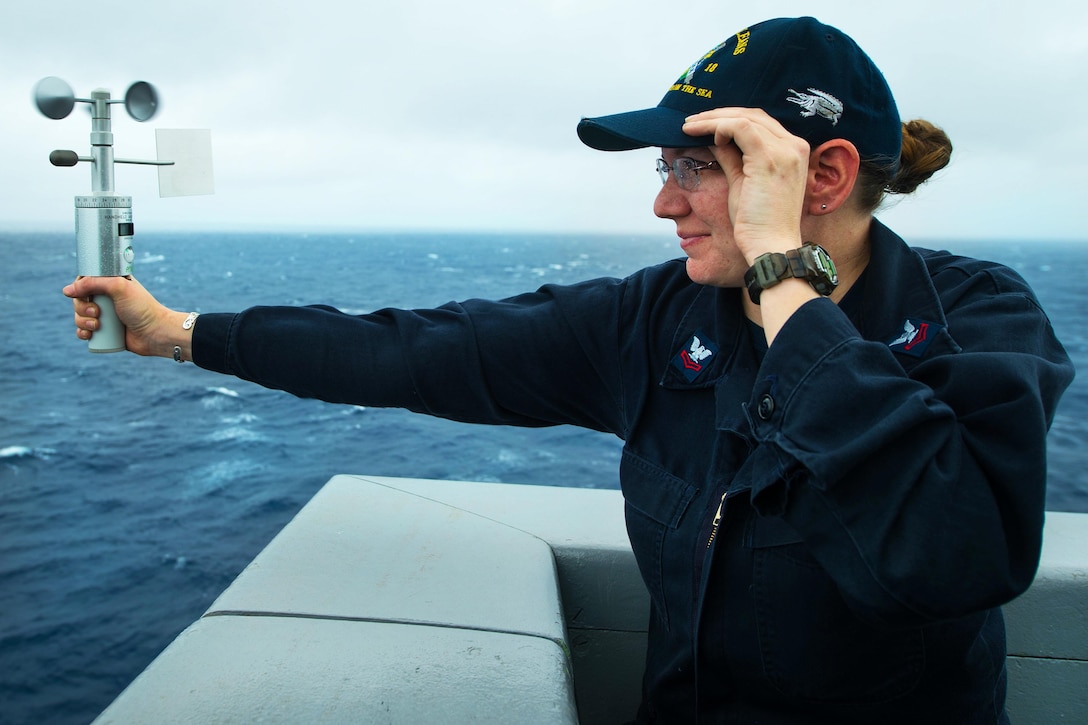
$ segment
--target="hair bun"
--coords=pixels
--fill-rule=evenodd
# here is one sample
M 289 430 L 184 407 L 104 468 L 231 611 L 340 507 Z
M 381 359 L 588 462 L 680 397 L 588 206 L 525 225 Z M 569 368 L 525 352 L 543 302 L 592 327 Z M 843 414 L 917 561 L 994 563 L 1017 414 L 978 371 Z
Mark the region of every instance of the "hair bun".
M 953 147 L 949 138 L 943 130 L 930 122 L 920 119 L 902 123 L 902 148 L 899 169 L 886 188 L 887 192 L 897 194 L 909 194 L 950 162 Z

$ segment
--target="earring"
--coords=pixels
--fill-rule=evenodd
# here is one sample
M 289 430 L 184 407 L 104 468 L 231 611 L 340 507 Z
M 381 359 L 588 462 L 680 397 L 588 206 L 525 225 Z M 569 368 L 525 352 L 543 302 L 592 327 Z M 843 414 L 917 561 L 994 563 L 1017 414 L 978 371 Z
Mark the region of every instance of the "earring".
M 822 204 L 820 208 L 822 209 L 820 210 L 825 210 L 827 209 L 827 205 L 826 204 Z

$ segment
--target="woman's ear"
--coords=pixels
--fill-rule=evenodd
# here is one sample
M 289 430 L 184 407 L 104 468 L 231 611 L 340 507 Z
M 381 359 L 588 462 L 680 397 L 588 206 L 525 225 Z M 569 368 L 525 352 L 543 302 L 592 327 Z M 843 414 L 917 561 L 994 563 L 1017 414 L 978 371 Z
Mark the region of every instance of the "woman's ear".
M 806 210 L 812 215 L 821 215 L 831 213 L 841 207 L 850 196 L 858 176 L 860 165 L 860 156 L 854 144 L 844 139 L 833 139 L 818 146 L 810 155 L 809 177 L 806 198 Z

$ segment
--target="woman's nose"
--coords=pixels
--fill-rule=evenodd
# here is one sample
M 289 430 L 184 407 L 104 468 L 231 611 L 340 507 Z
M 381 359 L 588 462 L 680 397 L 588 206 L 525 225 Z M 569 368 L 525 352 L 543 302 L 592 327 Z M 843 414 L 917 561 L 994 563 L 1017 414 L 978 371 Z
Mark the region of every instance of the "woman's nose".
M 656 216 L 665 219 L 674 219 L 686 215 L 690 210 L 685 192 L 680 187 L 675 178 L 674 174 L 670 172 L 655 199 L 653 208 Z

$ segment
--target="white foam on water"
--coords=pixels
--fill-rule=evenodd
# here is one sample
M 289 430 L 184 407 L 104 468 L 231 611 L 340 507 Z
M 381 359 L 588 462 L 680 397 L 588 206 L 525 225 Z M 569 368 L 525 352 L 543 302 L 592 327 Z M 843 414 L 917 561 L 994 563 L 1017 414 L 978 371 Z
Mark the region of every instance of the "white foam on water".
M 10 447 L 0 448 L 0 459 L 19 458 L 29 457 L 34 454 L 31 448 L 23 446 L 8 446 Z

